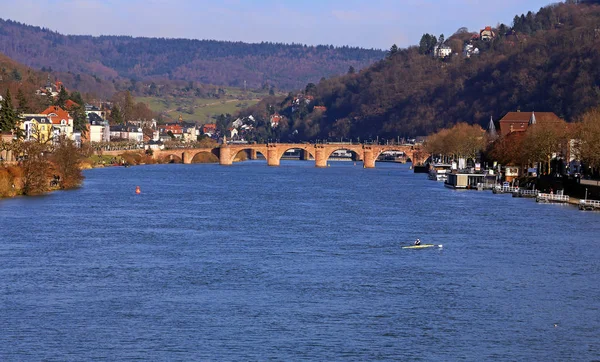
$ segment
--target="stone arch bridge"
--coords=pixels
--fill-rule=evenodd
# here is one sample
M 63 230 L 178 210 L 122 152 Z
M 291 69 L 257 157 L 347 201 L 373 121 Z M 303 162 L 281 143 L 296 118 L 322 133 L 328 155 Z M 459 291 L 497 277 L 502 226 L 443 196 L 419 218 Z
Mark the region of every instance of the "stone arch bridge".
M 298 144 L 292 143 L 271 143 L 267 144 L 225 144 L 212 148 L 189 148 L 162 150 L 153 150 L 153 158 L 177 157 L 185 164 L 189 164 L 198 153 L 210 153 L 218 157 L 220 165 L 232 165 L 236 156 L 241 152 L 248 152 L 251 159 L 256 159 L 259 152 L 264 156 L 269 166 L 279 166 L 284 153 L 289 150 L 301 150 L 301 159 L 307 160 L 311 158 L 315 160 L 315 167 L 327 167 L 327 161 L 334 151 L 345 150 L 352 152 L 356 160 L 362 160 L 365 168 L 374 168 L 376 159 L 384 152 L 389 151 L 401 152 L 416 165 L 422 164 L 429 156 L 419 146 L 409 145 L 382 145 L 360 144 L 316 144 L 302 143 Z

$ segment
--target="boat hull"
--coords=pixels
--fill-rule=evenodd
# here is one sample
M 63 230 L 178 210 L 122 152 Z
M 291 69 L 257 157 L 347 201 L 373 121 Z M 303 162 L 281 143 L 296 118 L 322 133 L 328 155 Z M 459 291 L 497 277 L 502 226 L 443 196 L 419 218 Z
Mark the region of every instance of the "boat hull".
M 423 244 L 419 245 L 416 245 L 402 246 L 402 249 L 419 249 L 430 248 L 434 248 L 438 247 L 441 248 L 442 246 L 443 245 L 431 244 Z

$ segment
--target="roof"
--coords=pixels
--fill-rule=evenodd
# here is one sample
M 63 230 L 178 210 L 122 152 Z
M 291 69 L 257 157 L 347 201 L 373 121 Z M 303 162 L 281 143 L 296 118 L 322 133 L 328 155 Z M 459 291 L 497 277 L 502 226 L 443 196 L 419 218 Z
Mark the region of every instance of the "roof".
M 68 110 L 72 110 L 74 108 L 79 106 L 79 104 L 69 99 L 65 102 L 65 108 Z
M 126 125 L 116 125 L 110 126 L 110 131 L 113 132 L 128 132 L 130 133 L 141 132 L 139 128 L 139 127 L 132 125 L 128 124 Z
M 39 124 L 51 124 L 52 122 L 50 118 L 44 115 L 30 115 L 28 116 L 26 115 L 23 117 L 25 121 L 29 121 L 33 120 Z
M 65 110 L 58 106 L 50 106 L 45 110 L 40 113 L 47 115 L 49 115 L 49 117 L 52 121 L 53 124 L 60 124 L 60 121 L 64 119 L 69 121 L 70 117 L 69 113 Z M 51 114 L 53 114 L 56 116 L 51 116 Z
M 518 121 L 529 122 L 531 118 L 533 113 L 535 113 L 536 122 L 540 123 L 553 122 L 558 122 L 563 121 L 555 113 L 551 112 L 508 112 L 499 122 L 508 121 Z
M 499 121 L 500 125 L 500 130 L 502 134 L 506 135 L 507 133 L 519 131 L 525 131 L 531 122 L 542 125 L 547 124 L 563 122 L 564 121 L 553 112 L 509 112 Z
M 105 123 L 104 119 L 98 115 L 94 113 L 89 113 L 87 116 L 88 122 L 92 125 L 104 125 Z

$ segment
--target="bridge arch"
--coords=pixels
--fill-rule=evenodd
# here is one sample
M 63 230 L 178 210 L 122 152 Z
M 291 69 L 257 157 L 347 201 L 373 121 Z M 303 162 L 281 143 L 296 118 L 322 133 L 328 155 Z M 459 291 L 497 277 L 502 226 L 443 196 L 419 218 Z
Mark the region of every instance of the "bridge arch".
M 357 161 L 362 159 L 364 151 L 362 146 L 347 144 L 349 145 L 331 145 L 327 149 L 324 154 L 326 160 L 328 160 L 335 152 L 340 151 L 350 151 L 353 155 L 353 160 Z
M 265 160 L 267 159 L 267 154 L 260 150 L 249 147 L 250 148 L 238 149 L 234 150 L 231 154 L 232 158 L 231 157 L 232 162 L 236 161 L 236 159 L 240 160 L 241 157 L 238 156 L 242 153 L 244 153 L 246 158 L 252 160 L 256 160 L 259 154 L 262 155 Z
M 172 152 L 162 152 L 158 157 L 158 158 L 161 162 L 172 163 L 184 163 L 185 159 L 185 153 L 183 152 L 178 152 L 174 151 Z
M 267 160 L 268 158 L 267 145 L 261 145 L 245 144 L 243 145 L 228 145 L 224 147 L 219 148 L 219 153 L 223 152 L 223 155 L 220 154 L 221 160 L 221 164 L 226 165 L 231 165 L 234 161 L 240 152 L 248 152 L 250 155 L 250 159 L 255 159 L 256 154 L 261 153 Z
M 218 149 L 214 148 L 212 149 L 204 149 L 197 152 L 190 152 L 189 157 L 189 163 L 219 163 L 219 153 Z
M 276 149 L 275 153 L 272 152 L 270 157 L 275 157 L 275 159 L 269 159 L 269 165 L 279 165 L 282 158 L 286 151 L 293 150 L 301 150 L 307 153 L 309 158 L 315 158 L 315 153 L 314 146 L 309 144 L 298 144 L 296 145 L 292 144 L 287 145 L 276 145 Z

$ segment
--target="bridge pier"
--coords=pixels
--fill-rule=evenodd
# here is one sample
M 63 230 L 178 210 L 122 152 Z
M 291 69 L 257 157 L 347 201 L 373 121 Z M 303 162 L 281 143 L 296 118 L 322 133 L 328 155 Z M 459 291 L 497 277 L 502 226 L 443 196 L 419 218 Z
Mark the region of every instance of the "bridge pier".
M 182 163 L 185 164 L 191 164 L 193 156 L 192 157 L 191 153 L 185 152 L 183 152 L 182 157 Z
M 322 168 L 327 167 L 328 154 L 326 151 L 324 146 L 320 144 L 316 144 L 318 145 L 315 145 L 315 165 L 316 167 L 320 167 Z
M 267 144 L 267 162 L 268 166 L 279 166 L 280 164 L 280 157 L 278 157 L 278 148 L 276 144 Z
M 307 161 L 305 160 L 309 160 L 310 156 L 309 152 L 305 150 L 301 149 L 300 152 L 300 160 Z
M 257 158 L 257 151 L 254 149 L 250 149 L 249 155 L 249 159 L 252 160 L 256 160 Z
M 364 152 L 363 167 L 366 168 L 375 168 L 375 162 L 376 160 L 372 146 L 364 146 Z
M 231 149 L 229 146 L 225 145 L 221 145 L 219 149 L 219 161 L 220 165 L 228 166 L 233 164 L 232 163 Z

